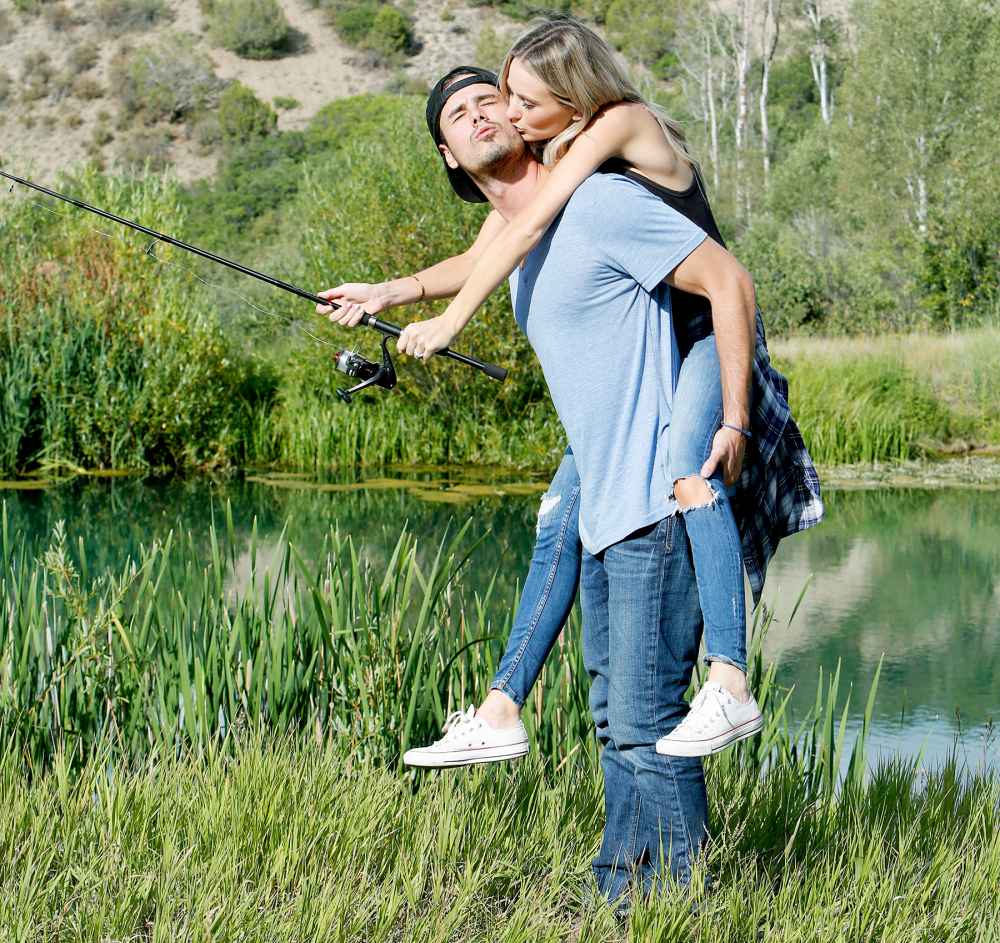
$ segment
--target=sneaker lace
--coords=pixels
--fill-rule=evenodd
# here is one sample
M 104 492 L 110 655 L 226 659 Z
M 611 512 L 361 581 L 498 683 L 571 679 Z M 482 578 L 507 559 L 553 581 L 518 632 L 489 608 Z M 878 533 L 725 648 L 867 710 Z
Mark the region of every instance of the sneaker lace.
M 475 718 L 471 708 L 467 710 L 456 710 L 449 714 L 443 727 L 443 734 L 442 741 L 450 739 L 459 732 L 461 728 L 473 722 Z

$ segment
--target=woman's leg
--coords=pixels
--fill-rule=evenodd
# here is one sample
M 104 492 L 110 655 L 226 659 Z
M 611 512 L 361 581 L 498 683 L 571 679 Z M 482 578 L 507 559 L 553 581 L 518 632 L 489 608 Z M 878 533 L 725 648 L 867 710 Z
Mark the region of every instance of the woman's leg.
M 722 421 L 722 396 L 719 364 L 714 335 L 695 342 L 681 366 L 671 419 L 669 449 L 670 474 L 676 499 L 684 516 L 691 546 L 705 627 L 706 655 L 717 680 L 743 700 L 746 694 L 745 675 L 747 667 L 745 598 L 741 541 L 720 468 L 707 480 L 699 473 L 711 450 L 713 439 Z
M 534 553 L 506 649 L 488 695 L 478 711 L 457 712 L 450 717 L 443 737 L 428 747 L 410 749 L 403 755 L 404 764 L 420 767 L 451 767 L 513 759 L 528 752 L 528 738 L 520 719 L 520 710 L 572 608 L 578 587 L 582 553 L 578 524 L 580 483 L 572 453 L 567 451 L 547 493 L 543 496 L 539 513 Z
M 491 691 L 477 713 L 493 726 L 505 726 L 516 721 L 551 649 L 570 613 L 578 588 L 582 552 L 578 523 L 580 482 L 572 452 L 567 451 L 547 491 L 542 497 L 536 529 L 536 542 L 524 587 L 506 648 L 491 686 Z

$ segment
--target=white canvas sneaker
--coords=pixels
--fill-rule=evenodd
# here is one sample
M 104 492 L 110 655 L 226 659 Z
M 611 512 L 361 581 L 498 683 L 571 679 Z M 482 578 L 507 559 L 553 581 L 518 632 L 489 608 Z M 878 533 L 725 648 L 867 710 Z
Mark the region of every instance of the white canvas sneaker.
M 404 754 L 403 761 L 405 765 L 416 767 L 431 768 L 462 766 L 515 759 L 528 753 L 529 745 L 526 731 L 521 720 L 513 727 L 498 729 L 494 728 L 475 715 L 475 707 L 471 706 L 465 711 L 455 711 L 448 717 L 444 727 L 444 736 L 428 747 L 410 749 Z
M 715 682 L 707 682 L 692 701 L 690 713 L 671 733 L 659 739 L 656 744 L 657 753 L 665 755 L 690 757 L 707 755 L 721 751 L 731 744 L 758 733 L 763 725 L 761 712 L 752 694 L 746 703 L 739 702 L 726 688 Z

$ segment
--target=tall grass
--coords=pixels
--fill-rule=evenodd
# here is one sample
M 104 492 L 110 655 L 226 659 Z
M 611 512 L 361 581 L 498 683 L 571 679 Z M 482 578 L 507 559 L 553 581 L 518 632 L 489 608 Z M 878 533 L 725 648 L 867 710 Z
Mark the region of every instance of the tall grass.
M 769 614 L 758 613 L 750 677 L 767 716 L 763 734 L 708 762 L 713 837 L 696 880 L 711 872 L 715 892 L 693 891 L 698 906 L 669 888 L 638 906 L 627 929 L 590 898 L 586 870 L 601 834 L 602 796 L 575 615 L 551 658 L 526 714 L 536 752 L 520 765 L 440 774 L 402 774 L 399 751 L 434 734 L 447 712 L 482 695 L 508 627 L 486 618 L 495 584 L 473 592 L 462 576 L 469 543 L 463 531 L 422 552 L 409 534 L 383 557 L 370 556 L 334 531 L 316 559 L 304 559 L 287 533 L 265 561 L 254 535 L 240 542 L 227 515 L 203 542 L 184 534 L 147 548 L 117 572 L 96 575 L 59 526 L 41 558 L 31 561 L 3 516 L 0 637 L 0 939 L 101 938 L 390 941 L 721 939 L 990 941 L 996 938 L 995 891 L 1000 875 L 1000 785 L 992 775 L 946 767 L 927 773 L 914 761 L 898 759 L 870 768 L 864 751 L 879 678 L 873 679 L 858 740 L 848 740 L 847 701 L 836 670 L 820 684 L 814 711 L 793 726 L 785 714 L 788 697 L 760 652 Z

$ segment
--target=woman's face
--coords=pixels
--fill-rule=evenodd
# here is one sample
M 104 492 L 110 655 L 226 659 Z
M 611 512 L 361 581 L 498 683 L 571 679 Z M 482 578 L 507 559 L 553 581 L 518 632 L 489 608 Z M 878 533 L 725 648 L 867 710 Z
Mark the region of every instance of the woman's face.
M 510 63 L 507 77 L 508 97 L 507 117 L 526 142 L 544 142 L 553 138 L 580 117 L 573 108 L 558 100 L 541 80 L 516 57 Z

